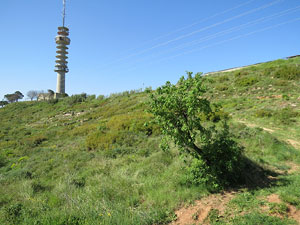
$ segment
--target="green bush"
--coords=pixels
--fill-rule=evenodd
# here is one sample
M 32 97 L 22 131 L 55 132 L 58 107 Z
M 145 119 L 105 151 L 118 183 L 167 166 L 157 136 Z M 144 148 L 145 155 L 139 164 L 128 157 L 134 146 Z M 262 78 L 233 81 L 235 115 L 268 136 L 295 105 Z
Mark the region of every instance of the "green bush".
M 142 112 L 134 112 L 134 113 L 118 115 L 111 117 L 106 124 L 106 127 L 111 130 L 119 130 L 117 131 L 125 130 L 138 133 L 139 132 L 146 133 L 144 134 L 151 135 L 152 133 L 156 134 L 159 133 L 159 129 L 156 125 L 151 123 L 146 123 L 151 120 L 152 116 L 151 114 Z M 144 125 L 147 124 L 147 126 Z
M 98 98 L 96 99 L 101 101 L 105 99 L 105 96 L 104 95 L 100 95 L 97 97 Z
M 276 78 L 280 78 L 286 80 L 296 80 L 300 79 L 300 67 L 295 65 L 290 65 L 288 66 L 282 66 L 276 71 L 274 75 Z
M 246 76 L 250 73 L 249 72 L 245 70 L 241 70 L 234 73 L 235 78 L 239 78 L 245 76 Z
M 0 168 L 5 166 L 6 165 L 6 161 L 5 157 L 1 154 L 0 155 Z
M 286 108 L 281 109 L 275 112 L 274 115 L 275 120 L 276 120 L 283 124 L 287 125 L 295 121 L 295 118 L 299 116 L 300 114 L 300 113 L 293 110 L 294 109 L 290 107 L 286 107 Z
M 97 128 L 97 124 L 93 123 L 94 124 L 86 123 L 80 126 L 76 127 L 69 132 L 70 135 L 75 136 L 84 136 L 90 133 L 93 133 Z
M 228 89 L 228 85 L 227 85 L 220 84 L 216 86 L 216 89 L 220 91 L 224 91 Z
M 9 222 L 13 222 L 15 224 L 16 220 L 17 222 L 19 218 L 20 217 L 22 212 L 23 206 L 21 203 L 15 203 L 17 204 L 12 204 L 9 206 L 5 208 L 5 216 L 7 221 Z
M 43 142 L 48 140 L 48 138 L 46 136 L 42 135 L 36 135 L 38 136 L 34 136 L 27 138 L 27 144 L 28 142 L 29 146 L 36 147 L 43 143 Z
M 51 98 L 53 99 L 49 99 L 48 102 L 48 103 L 53 105 L 59 102 L 59 99 L 55 98 Z
M 262 75 L 265 77 L 267 77 L 271 76 L 271 74 L 277 69 L 274 67 L 268 67 L 270 68 L 266 68 L 262 71 Z
M 80 188 L 84 187 L 86 183 L 86 179 L 83 177 L 77 177 L 73 179 L 72 178 L 72 183 L 75 187 Z
M 218 179 L 216 175 L 212 173 L 211 172 L 209 166 L 203 160 L 195 158 L 191 158 L 193 159 L 189 162 L 187 167 L 185 167 L 185 171 L 186 177 L 184 181 L 185 184 L 190 184 L 194 185 L 205 184 L 208 190 L 216 190 L 220 188 Z
M 273 114 L 272 110 L 268 109 L 260 109 L 255 112 L 255 116 L 259 118 L 270 117 L 274 116 L 273 115 Z
M 283 99 L 287 101 L 291 99 L 290 98 L 287 94 L 283 94 L 282 96 L 282 100 Z
M 87 150 L 97 150 L 95 149 L 103 150 L 107 150 L 113 148 L 113 146 L 124 146 L 129 147 L 135 145 L 136 145 L 140 142 L 139 137 L 135 132 L 125 131 L 120 130 L 122 131 L 110 130 L 112 131 L 100 132 L 102 131 L 97 131 L 87 136 L 85 143 Z
M 78 103 L 85 102 L 87 98 L 87 94 L 86 93 L 82 93 L 82 94 L 73 95 L 64 99 L 67 104 L 72 105 Z
M 228 81 L 229 81 L 229 76 L 227 75 L 222 75 L 217 77 L 218 82 L 222 83 Z
M 90 95 L 86 97 L 87 102 L 88 101 L 91 101 L 96 99 L 96 95 Z
M 178 146 L 182 153 L 188 154 L 192 159 L 191 164 L 187 166 L 188 176 L 187 181 L 193 184 L 206 184 L 212 189 L 218 189 L 223 187 L 240 181 L 242 169 L 242 150 L 233 139 L 228 127 L 226 123 L 226 119 L 219 118 L 214 121 L 209 121 L 210 116 L 217 112 L 206 98 L 202 96 L 205 91 L 202 78 L 199 73 L 192 77 L 192 73 L 188 72 L 188 78 L 182 77 L 175 86 L 168 82 L 151 94 L 150 111 L 154 116 L 157 123 L 161 128 L 162 132 L 165 136 L 161 145 L 162 149 L 166 151 L 169 149 L 168 141 L 172 141 Z
M 289 82 L 286 80 L 276 80 L 273 82 L 275 86 L 288 86 Z
M 259 81 L 257 77 L 251 76 L 247 76 L 249 77 L 240 77 L 235 80 L 235 85 L 239 87 L 245 87 L 250 86 L 258 82 Z
M 38 181 L 34 181 L 31 185 L 31 186 L 33 193 L 43 192 L 48 189 L 47 188 L 45 185 Z

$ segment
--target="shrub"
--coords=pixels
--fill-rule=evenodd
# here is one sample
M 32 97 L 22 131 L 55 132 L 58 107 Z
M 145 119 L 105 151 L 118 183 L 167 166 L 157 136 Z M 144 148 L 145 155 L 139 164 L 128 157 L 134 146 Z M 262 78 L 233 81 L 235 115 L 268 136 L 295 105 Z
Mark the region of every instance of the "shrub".
M 23 206 L 21 203 L 15 203 L 17 204 L 12 204 L 9 206 L 5 208 L 5 216 L 7 221 L 9 221 L 13 222 L 17 221 L 19 217 L 20 217 L 22 212 Z
M 151 120 L 152 116 L 151 114 L 143 112 L 134 112 L 134 113 L 118 115 L 111 117 L 111 119 L 106 123 L 106 127 L 109 129 L 114 130 L 120 130 L 118 131 L 125 130 L 130 131 L 138 133 L 138 132 L 142 132 L 148 135 L 150 135 L 153 133 L 157 133 L 158 128 L 155 124 L 147 123 Z M 144 126 L 146 122 L 147 126 Z
M 241 77 L 236 79 L 235 81 L 235 85 L 239 87 L 245 87 L 250 86 L 258 82 L 258 79 L 257 78 L 252 76 L 247 76 L 249 77 Z
M 243 70 L 242 70 L 235 72 L 234 75 L 236 78 L 239 78 L 243 76 L 247 76 L 249 73 L 250 72 Z
M 103 95 L 99 95 L 97 98 L 97 100 L 101 100 L 100 101 L 105 99 L 105 96 Z
M 288 86 L 289 82 L 285 80 L 275 80 L 274 83 L 274 85 L 279 86 Z
M 48 103 L 53 105 L 59 102 L 59 99 L 55 98 L 51 98 L 53 99 L 49 99 L 48 102 Z
M 84 187 L 86 183 L 86 181 L 84 177 L 76 177 L 78 178 L 74 178 L 72 181 L 72 183 L 75 187 L 80 188 Z
M 264 68 L 262 75 L 265 77 L 267 77 L 271 75 L 275 70 L 275 68 L 274 67 L 270 67 L 265 69 Z
M 41 144 L 45 141 L 49 139 L 46 136 L 42 135 L 36 135 L 38 136 L 29 137 L 27 140 L 27 142 L 30 146 L 35 147 L 39 146 Z
M 44 185 L 38 181 L 34 181 L 31 185 L 33 192 L 34 193 L 42 192 L 46 190 L 47 189 L 45 185 Z
M 208 142 L 203 141 L 199 141 L 198 144 L 201 145 L 202 149 L 205 149 L 205 153 L 206 157 L 209 157 L 211 163 L 207 164 L 202 158 L 193 158 L 189 165 L 186 172 L 187 176 L 186 182 L 192 184 L 205 184 L 208 189 L 213 191 L 221 189 L 225 186 L 236 183 L 242 181 L 242 177 L 240 177 L 243 171 L 243 164 L 241 156 L 242 150 L 232 138 L 228 131 L 228 127 L 225 126 L 215 131 Z
M 216 86 L 216 89 L 220 91 L 224 91 L 228 89 L 228 85 L 224 85 L 220 84 Z
M 280 78 L 286 80 L 296 80 L 300 79 L 300 68 L 298 66 L 294 65 L 291 65 L 287 66 L 282 66 L 276 71 L 274 75 L 276 78 Z
M 283 99 L 287 101 L 290 100 L 289 96 L 287 94 L 283 94 L 282 96 L 282 100 Z
M 185 168 L 186 180 L 184 180 L 184 183 L 189 184 L 195 185 L 204 184 L 206 185 L 208 189 L 213 190 L 219 189 L 218 179 L 215 174 L 214 174 L 209 171 L 209 167 L 203 160 L 195 158 L 194 158 L 187 164 L 189 165 Z
M 94 150 L 98 149 L 103 150 L 107 150 L 113 147 L 114 146 L 125 146 L 129 147 L 138 144 L 139 140 L 138 135 L 137 136 L 134 132 L 126 131 L 118 131 L 112 130 L 114 131 L 109 131 L 105 132 L 97 131 L 89 135 L 86 139 L 85 144 L 88 150 Z
M 83 125 L 76 127 L 69 132 L 70 135 L 77 136 L 84 136 L 90 133 L 94 132 L 97 127 L 97 124 L 93 124 L 85 123 Z
M 1 154 L 0 155 L 0 168 L 5 166 L 6 165 L 6 161 L 5 157 Z
M 294 118 L 300 115 L 300 113 L 293 110 L 293 108 L 289 107 L 285 108 L 284 108 L 275 112 L 275 116 L 274 114 L 275 120 L 276 120 L 283 124 L 285 124 L 287 125 L 295 121 L 295 119 Z
M 119 138 L 120 134 L 118 131 L 110 132 L 105 132 L 97 131 L 87 136 L 85 143 L 86 146 L 88 150 L 92 150 L 101 149 L 105 150 L 109 149 L 112 145 L 112 144 L 116 143 L 117 138 Z
M 229 81 L 229 79 L 228 75 L 222 75 L 217 77 L 218 82 L 222 82 L 220 83 L 227 81 Z
M 214 189 L 237 182 L 241 175 L 242 163 L 241 165 L 242 150 L 233 140 L 225 119 L 216 120 L 215 122 L 206 120 L 217 110 L 214 111 L 209 101 L 202 96 L 205 91 L 202 85 L 202 77 L 199 73 L 192 77 L 192 73 L 188 72 L 188 79 L 182 77 L 175 86 L 168 82 L 151 94 L 150 111 L 155 117 L 155 121 L 160 125 L 162 132 L 165 136 L 161 145 L 163 150 L 169 150 L 168 141 L 172 140 L 179 148 L 181 152 L 186 153 L 193 158 L 192 162 L 187 169 L 190 175 L 190 182 L 196 184 L 201 183 L 212 184 L 210 188 Z
M 87 96 L 86 100 L 89 101 L 95 100 L 96 99 L 96 95 L 90 95 L 88 96 Z
M 255 116 L 259 118 L 270 117 L 272 117 L 273 114 L 272 110 L 268 109 L 260 109 L 255 112 Z
M 78 103 L 85 102 L 87 98 L 87 94 L 86 93 L 82 93 L 82 94 L 73 95 L 69 97 L 65 98 L 65 101 L 70 105 L 72 105 Z

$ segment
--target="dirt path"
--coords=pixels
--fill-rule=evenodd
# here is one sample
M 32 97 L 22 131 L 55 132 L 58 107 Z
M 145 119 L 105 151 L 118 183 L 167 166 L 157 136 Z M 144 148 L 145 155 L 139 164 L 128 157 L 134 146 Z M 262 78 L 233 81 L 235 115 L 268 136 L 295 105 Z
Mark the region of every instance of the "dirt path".
M 259 127 L 266 131 L 271 133 L 275 132 L 275 130 L 263 127 L 257 126 L 259 125 L 249 123 L 244 121 L 239 120 L 236 122 L 242 123 L 249 127 L 254 128 L 255 127 Z
M 298 149 L 300 149 L 300 142 L 298 141 L 293 140 L 291 139 L 287 139 L 287 142 L 295 148 Z
M 234 197 L 237 192 L 223 192 L 225 193 L 217 194 L 213 194 L 206 197 L 200 200 L 195 201 L 195 202 L 192 206 L 186 207 L 181 208 L 175 212 L 177 216 L 177 220 L 172 222 L 170 225 L 180 225 L 203 224 L 208 224 L 210 223 L 206 220 L 209 215 L 210 211 L 215 209 L 219 211 L 219 215 L 223 214 L 226 208 L 227 203 Z
M 287 140 L 283 140 L 285 141 L 291 145 L 295 148 L 300 150 L 300 141 L 298 141 L 291 139 L 285 139 Z M 238 120 L 237 122 L 242 123 L 249 127 L 253 128 L 254 127 L 261 127 L 259 126 L 255 124 L 249 123 L 245 121 Z M 270 133 L 272 133 L 276 131 L 273 129 L 262 127 L 261 128 L 265 131 L 266 131 Z

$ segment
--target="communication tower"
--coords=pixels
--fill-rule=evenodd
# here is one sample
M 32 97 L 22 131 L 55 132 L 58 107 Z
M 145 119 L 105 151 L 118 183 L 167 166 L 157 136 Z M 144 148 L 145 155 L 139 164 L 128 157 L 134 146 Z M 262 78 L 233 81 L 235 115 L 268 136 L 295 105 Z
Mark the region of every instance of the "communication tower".
M 65 16 L 66 2 L 67 1 L 63 0 L 63 22 L 62 26 L 58 27 L 58 31 L 57 34 L 58 34 L 55 39 L 57 45 L 56 47 L 57 49 L 56 54 L 57 52 L 56 58 L 58 59 L 54 62 L 56 62 L 55 69 L 54 71 L 57 72 L 57 81 L 56 96 L 59 97 L 59 95 L 65 94 L 65 76 L 69 71 L 67 64 L 69 63 L 67 62 L 68 56 L 67 58 L 68 51 L 68 47 L 67 47 L 70 43 L 69 33 L 69 29 L 65 26 Z

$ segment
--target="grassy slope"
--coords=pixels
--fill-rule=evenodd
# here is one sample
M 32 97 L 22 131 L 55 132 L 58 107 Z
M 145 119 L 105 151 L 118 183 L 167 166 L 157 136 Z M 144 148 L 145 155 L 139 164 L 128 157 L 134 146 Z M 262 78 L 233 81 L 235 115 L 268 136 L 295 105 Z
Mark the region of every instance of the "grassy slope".
M 174 218 L 174 209 L 184 203 L 188 203 L 208 193 L 205 187 L 193 187 L 184 185 L 184 173 L 182 169 L 183 164 L 175 147 L 169 154 L 159 150 L 159 135 L 158 128 L 153 126 L 146 128 L 142 125 L 151 117 L 145 112 L 147 97 L 146 93 L 123 93 L 104 99 L 88 99 L 84 102 L 74 102 L 71 98 L 62 100 L 57 103 L 39 102 L 24 102 L 11 104 L 0 110 L 0 224 L 151 224 L 166 223 Z M 239 212 L 234 219 L 225 217 L 217 223 L 256 224 L 266 220 L 272 225 L 276 219 L 265 213 L 255 217 L 253 213 L 259 212 L 258 205 L 268 204 L 257 198 L 272 193 L 278 193 L 284 202 L 300 207 L 300 192 L 297 188 L 300 184 L 297 174 L 287 174 L 290 163 L 300 164 L 300 154 L 296 149 L 286 143 L 287 139 L 300 140 L 299 120 L 300 106 L 300 79 L 298 70 L 299 59 L 280 60 L 232 72 L 210 75 L 204 78 L 208 89 L 207 96 L 214 102 L 222 104 L 232 117 L 231 124 L 238 141 L 245 147 L 246 155 L 263 167 L 283 172 L 272 186 L 254 190 L 246 190 L 234 199 L 227 212 Z M 271 133 L 258 128 L 250 128 L 237 121 L 242 121 L 275 130 Z M 289 223 L 287 219 L 279 220 L 279 224 Z

